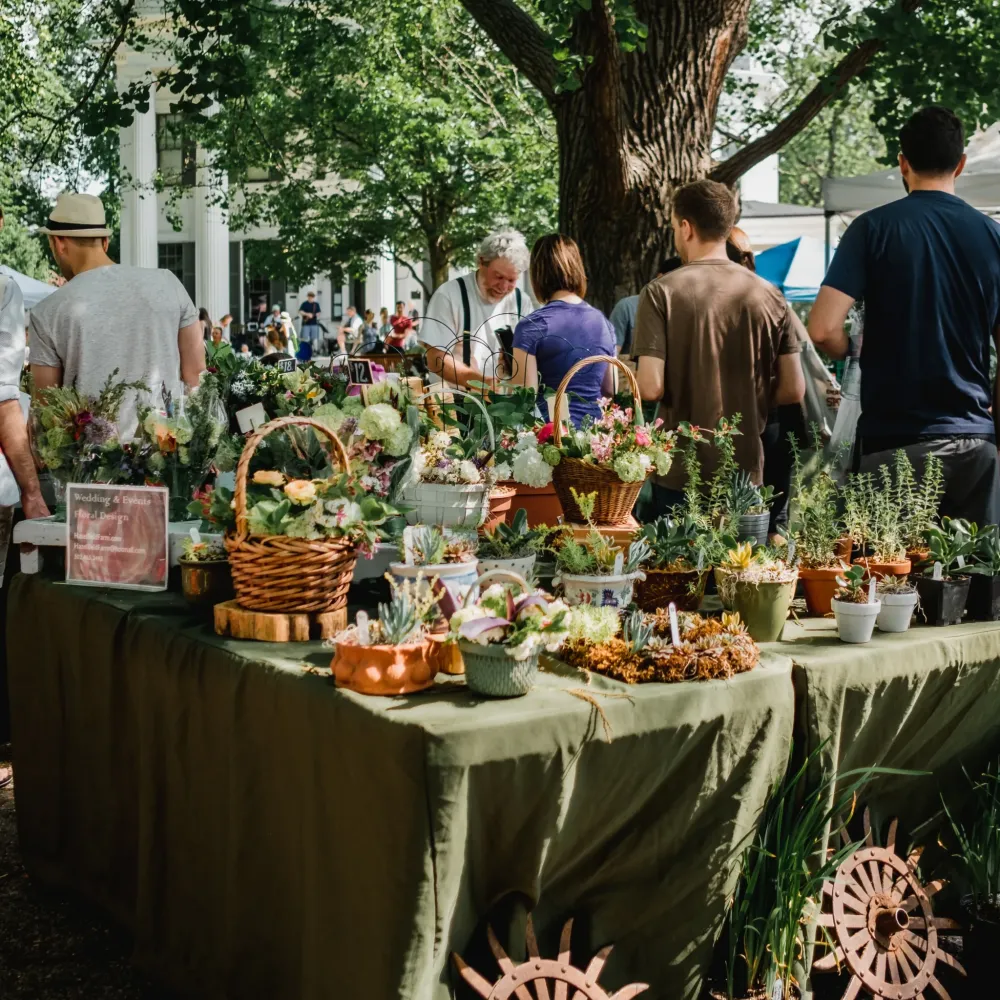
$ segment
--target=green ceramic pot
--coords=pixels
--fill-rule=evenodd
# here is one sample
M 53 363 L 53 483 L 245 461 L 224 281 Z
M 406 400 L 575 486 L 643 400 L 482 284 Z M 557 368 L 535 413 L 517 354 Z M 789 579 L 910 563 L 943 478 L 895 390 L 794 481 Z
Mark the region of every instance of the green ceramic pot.
M 732 583 L 733 609 L 737 612 L 752 638 L 758 643 L 778 641 L 781 637 L 795 591 L 796 580 L 783 583 L 768 582 L 757 584 L 736 581 Z

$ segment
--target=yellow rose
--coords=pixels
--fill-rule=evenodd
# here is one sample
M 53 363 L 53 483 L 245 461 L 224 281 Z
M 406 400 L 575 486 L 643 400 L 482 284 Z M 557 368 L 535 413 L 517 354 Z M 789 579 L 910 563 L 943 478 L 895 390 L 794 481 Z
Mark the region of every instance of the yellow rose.
M 254 473 L 253 480 L 255 484 L 281 487 L 284 483 L 284 477 L 281 472 L 268 470 L 260 470 Z
M 294 502 L 303 505 L 307 505 L 314 501 L 316 497 L 316 487 L 313 482 L 306 480 L 294 480 L 287 483 L 284 489 L 285 495 Z

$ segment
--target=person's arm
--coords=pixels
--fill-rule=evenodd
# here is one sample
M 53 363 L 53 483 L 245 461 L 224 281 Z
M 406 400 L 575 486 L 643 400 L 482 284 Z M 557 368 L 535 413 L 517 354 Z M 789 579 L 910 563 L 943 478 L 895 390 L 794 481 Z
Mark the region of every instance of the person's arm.
M 178 333 L 178 343 L 180 358 L 180 371 L 181 377 L 185 384 L 193 388 L 199 384 L 200 374 L 205 368 L 205 344 L 201 335 L 200 322 L 195 322 L 181 328 Z
M 797 352 L 778 355 L 777 376 L 774 386 L 772 403 L 776 406 L 798 404 L 803 400 L 805 393 L 805 381 L 802 369 L 801 354 Z
M 515 346 L 513 350 L 513 360 L 514 364 L 513 375 L 510 381 L 514 382 L 519 385 L 538 390 L 538 378 L 536 357 L 525 350 Z
M 35 389 L 62 386 L 62 368 L 54 366 L 35 364 L 33 363 L 29 365 L 32 376 L 33 383 Z
M 825 285 L 821 289 L 810 314 L 808 330 L 810 338 L 815 346 L 833 360 L 841 360 L 847 355 L 849 347 L 849 337 L 844 327 L 850 310 L 856 300 L 838 289 Z
M 26 518 L 31 519 L 49 516 L 49 510 L 43 498 L 31 449 L 25 420 L 19 397 L 0 401 L 0 445 L 20 489 L 22 509 Z
M 617 391 L 617 370 L 614 365 L 608 364 L 607 363 L 602 381 L 601 390 L 602 396 L 606 398 L 613 398 Z
M 452 353 L 443 350 L 439 348 L 428 346 L 426 357 L 428 371 L 446 381 L 454 383 L 466 389 L 470 382 L 484 382 L 491 385 L 495 380 L 485 378 L 483 374 L 476 365 L 474 356 L 471 365 L 466 365 L 454 357 Z
M 645 401 L 659 401 L 663 397 L 665 385 L 667 311 L 668 306 L 666 293 L 654 283 L 646 287 L 641 294 L 634 323 L 632 353 L 638 358 L 637 377 L 641 399 Z

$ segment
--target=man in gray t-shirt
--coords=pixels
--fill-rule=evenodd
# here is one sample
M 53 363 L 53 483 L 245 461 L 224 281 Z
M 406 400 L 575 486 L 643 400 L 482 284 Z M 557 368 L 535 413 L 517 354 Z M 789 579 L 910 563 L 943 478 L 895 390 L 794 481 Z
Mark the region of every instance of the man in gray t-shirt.
M 109 230 L 104 225 L 104 209 L 97 197 L 77 195 L 61 195 L 46 227 L 42 229 L 64 276 L 71 280 L 31 310 L 29 326 L 30 365 L 36 386 L 67 385 L 87 395 L 98 395 L 108 376 L 117 368 L 117 380 L 144 381 L 153 393 L 158 393 L 163 382 L 171 389 L 181 381 L 195 387 L 204 368 L 204 343 L 199 315 L 181 282 L 168 270 L 118 266 L 107 255 Z M 125 401 L 118 419 L 122 435 L 129 436 L 136 427 L 135 397 Z

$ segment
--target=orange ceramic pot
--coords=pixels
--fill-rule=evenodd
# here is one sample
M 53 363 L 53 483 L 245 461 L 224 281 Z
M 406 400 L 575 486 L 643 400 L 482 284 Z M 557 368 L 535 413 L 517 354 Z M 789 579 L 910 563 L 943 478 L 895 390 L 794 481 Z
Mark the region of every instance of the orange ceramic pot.
M 811 615 L 818 616 L 826 616 L 832 612 L 831 602 L 837 587 L 837 577 L 843 572 L 839 567 L 810 569 L 800 568 L 799 577 L 802 582 L 808 610 Z
M 500 485 L 514 487 L 517 493 L 513 498 L 510 510 L 511 517 L 519 509 L 526 509 L 529 528 L 541 525 L 556 526 L 562 516 L 562 507 L 556 495 L 553 484 L 537 488 L 513 482 L 506 482 Z
M 907 549 L 906 556 L 914 568 L 918 567 L 922 564 L 930 560 L 930 549 L 925 547 L 923 548 Z
M 421 642 L 396 646 L 376 645 L 362 646 L 348 642 L 337 642 L 331 666 L 337 687 L 344 687 L 362 694 L 388 696 L 411 693 L 430 688 L 445 659 L 444 649 L 440 643 L 426 639 Z
M 878 580 L 888 576 L 907 576 L 911 570 L 911 563 L 909 559 L 902 560 L 890 563 L 880 563 L 868 557 L 855 560 L 855 564 L 859 564 L 865 567 L 865 580 L 873 577 Z
M 512 486 L 502 485 L 496 487 L 491 491 L 489 503 L 489 510 L 486 521 L 479 529 L 479 534 L 485 534 L 494 531 L 498 524 L 507 522 L 511 511 L 512 503 L 517 490 Z
M 850 565 L 853 547 L 853 539 L 848 535 L 839 538 L 835 546 L 835 557 Z

